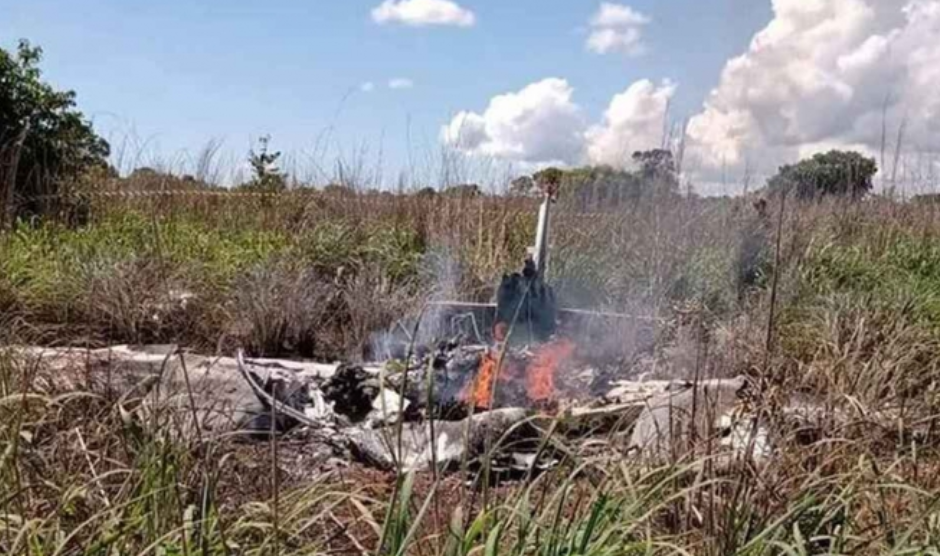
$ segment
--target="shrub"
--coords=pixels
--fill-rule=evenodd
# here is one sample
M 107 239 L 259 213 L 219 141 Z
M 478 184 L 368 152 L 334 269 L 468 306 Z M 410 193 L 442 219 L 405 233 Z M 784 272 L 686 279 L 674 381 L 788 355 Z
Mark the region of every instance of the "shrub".
M 329 312 L 330 297 L 335 294 L 328 281 L 323 279 L 310 269 L 296 268 L 285 262 L 277 264 L 260 265 L 238 279 L 234 287 L 231 306 L 233 324 L 230 332 L 251 354 L 273 356 L 292 352 L 306 357 L 313 356 L 317 341 L 317 333 Z

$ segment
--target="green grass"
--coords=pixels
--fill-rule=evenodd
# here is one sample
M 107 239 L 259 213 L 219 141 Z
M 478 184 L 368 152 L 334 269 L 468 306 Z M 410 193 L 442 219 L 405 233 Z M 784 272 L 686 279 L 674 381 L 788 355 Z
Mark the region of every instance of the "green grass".
M 165 408 L 141 419 L 132 402 L 102 394 L 59 391 L 55 377 L 0 350 L 0 552 L 12 554 L 170 555 L 355 554 L 438 556 L 541 556 L 675 554 L 940 554 L 940 450 L 932 427 L 940 405 L 940 230 L 929 208 L 873 202 L 858 206 L 791 207 L 781 240 L 776 341 L 765 358 L 769 279 L 748 293 L 735 290 L 737 251 L 750 220 L 744 203 L 712 204 L 626 209 L 622 213 L 581 214 L 559 206 L 550 276 L 562 297 L 585 306 L 654 312 L 670 320 L 658 337 L 668 347 L 678 320 L 705 324 L 696 352 L 701 371 L 748 375 L 766 386 L 766 415 L 778 420 L 779 401 L 796 392 L 852 415 L 851 426 L 825 421 L 818 438 L 798 441 L 798 430 L 785 433 L 766 468 L 738 467 L 722 472 L 707 463 L 707 454 L 647 468 L 621 452 L 623 437 L 610 433 L 602 450 L 581 451 L 583 438 L 554 436 L 566 455 L 556 469 L 499 486 L 474 475 L 380 473 L 354 466 L 317 474 L 291 464 L 294 447 L 281 444 L 276 497 L 270 446 L 186 433 L 187 417 Z M 263 206 L 176 204 L 102 208 L 87 226 L 23 225 L 0 236 L 0 307 L 7 305 L 1 337 L 26 343 L 172 340 L 211 352 L 244 345 L 261 354 L 281 350 L 317 357 L 343 356 L 394 319 L 417 309 L 435 279 L 432 257 L 449 258 L 460 271 L 456 293 L 467 298 L 486 298 L 500 273 L 514 269 L 531 239 L 532 208 L 491 200 L 418 201 L 396 196 L 380 206 L 355 199 L 330 207 L 326 201 L 300 206 L 289 197 Z M 197 300 L 184 310 L 164 308 L 168 290 L 195 292 Z M 773 260 L 773 245 L 764 244 L 764 260 Z M 874 419 L 889 410 L 890 424 Z
M 313 272 L 317 279 L 340 291 L 367 272 L 398 288 L 411 288 L 425 249 L 415 231 L 387 222 L 369 224 L 329 221 L 312 223 L 297 231 L 273 228 L 226 226 L 189 217 L 155 218 L 139 212 L 127 211 L 106 216 L 88 227 L 73 228 L 52 224 L 35 226 L 22 223 L 0 238 L 0 291 L 11 311 L 19 313 L 36 326 L 55 327 L 67 343 L 70 329 L 75 340 L 90 335 L 100 342 L 109 339 L 131 341 L 180 341 L 196 346 L 210 345 L 231 330 L 210 327 L 225 316 L 217 313 L 231 306 L 245 277 L 265 268 L 280 272 Z M 189 292 L 198 302 L 189 310 L 203 313 L 174 319 L 178 328 L 162 330 L 143 322 L 154 316 L 174 293 Z M 198 328 L 200 322 L 209 328 Z
M 490 200 L 420 200 L 396 196 L 381 202 L 352 199 L 325 209 L 320 201 L 304 205 L 287 195 L 252 205 L 237 202 L 209 207 L 195 204 L 123 205 L 118 201 L 101 207 L 89 224 L 77 227 L 48 222 L 41 224 L 21 223 L 0 238 L 0 302 L 41 331 L 53 331 L 59 343 L 177 342 L 204 349 L 215 346 L 220 336 L 246 343 L 240 332 L 250 325 L 226 325 L 245 297 L 271 297 L 263 292 L 242 290 L 265 286 L 251 276 L 269 276 L 272 283 L 313 282 L 333 292 L 330 310 L 337 313 L 335 328 L 355 320 L 389 326 L 389 312 L 379 305 L 374 315 L 364 314 L 373 292 L 381 291 L 384 299 L 412 298 L 412 314 L 423 299 L 441 286 L 434 261 L 444 260 L 458 270 L 454 294 L 469 300 L 488 301 L 501 274 L 519 269 L 527 246 L 533 242 L 534 215 L 530 206 Z M 565 306 L 647 312 L 666 311 L 671 303 L 697 299 L 717 310 L 728 311 L 734 303 L 730 277 L 734 263 L 734 228 L 724 228 L 708 213 L 690 205 L 661 210 L 638 207 L 625 214 L 580 214 L 560 205 L 553 228 L 550 279 Z M 372 331 L 362 330 L 360 336 L 345 338 L 327 352 L 301 354 L 329 358 L 355 352 Z M 181 291 L 196 296 L 187 314 L 159 315 Z M 681 227 L 672 225 L 691 214 L 698 215 Z M 174 326 L 150 323 L 154 318 Z
M 109 217 L 91 226 L 74 229 L 54 225 L 32 226 L 22 223 L 3 237 L 2 247 L 4 255 L 0 268 L 8 282 L 28 293 L 42 294 L 65 285 L 91 268 L 117 265 L 143 259 L 153 259 L 171 267 L 190 267 L 195 272 L 224 282 L 230 281 L 247 269 L 279 257 L 288 257 L 321 270 L 331 271 L 348 264 L 378 264 L 394 279 L 413 275 L 422 247 L 412 231 L 391 226 L 357 227 L 336 222 L 326 222 L 294 234 L 286 231 L 217 226 L 213 223 L 189 219 L 155 220 L 144 214 L 128 212 L 116 217 Z
M 910 316 L 931 327 L 940 327 L 940 245 L 935 237 L 921 237 L 909 232 L 895 232 L 886 247 L 878 242 L 857 242 L 847 245 L 833 243 L 813 248 L 806 262 L 804 283 L 809 295 L 827 295 L 845 293 L 868 297 L 873 304 L 881 304 L 902 312 L 910 311 Z

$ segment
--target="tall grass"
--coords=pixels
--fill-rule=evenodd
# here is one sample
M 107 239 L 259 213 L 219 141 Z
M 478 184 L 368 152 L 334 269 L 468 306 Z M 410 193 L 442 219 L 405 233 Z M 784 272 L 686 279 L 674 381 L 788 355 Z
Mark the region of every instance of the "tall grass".
M 7 554 L 357 554 L 408 555 L 805 554 L 938 554 L 940 526 L 936 429 L 940 260 L 936 247 L 940 229 L 933 208 L 874 200 L 863 204 L 790 206 L 783 223 L 779 257 L 758 258 L 758 273 L 778 274 L 775 349 L 765 353 L 769 298 L 760 281 L 740 285 L 741 243 L 754 231 L 754 217 L 746 201 L 691 201 L 587 213 L 560 205 L 555 222 L 550 278 L 566 304 L 656 314 L 667 322 L 659 338 L 663 348 L 674 348 L 694 322 L 694 369 L 698 376 L 745 374 L 772 386 L 749 408 L 774 422 L 774 451 L 768 461 L 724 465 L 710 443 L 666 461 L 644 464 L 626 451 L 627 429 L 585 438 L 548 419 L 533 423 L 553 432 L 549 448 L 559 465 L 512 481 L 493 473 L 484 480 L 467 469 L 457 474 L 384 472 L 329 461 L 301 437 L 279 439 L 276 461 L 268 447 L 206 433 L 195 437 L 175 406 L 138 413 L 139 402 L 94 386 L 106 378 L 96 366 L 72 370 L 81 388 L 65 388 L 59 371 L 0 348 L 0 552 Z M 288 353 L 322 357 L 358 354 L 371 333 L 414 309 L 438 284 L 429 258 L 447 256 L 459 270 L 455 293 L 468 299 L 487 299 L 499 274 L 516 267 L 532 237 L 533 201 L 496 198 L 448 199 L 411 196 L 287 194 L 268 198 L 211 197 L 113 199 L 93 208 L 86 226 L 23 225 L 0 237 L 0 299 L 3 345 L 57 342 L 92 346 L 117 341 L 173 341 L 210 352 L 248 345 L 255 353 Z M 790 398 L 815 400 L 819 411 L 808 422 L 795 422 L 781 409 Z M 195 294 L 183 304 L 176 291 Z
M 366 195 L 294 192 L 277 195 L 247 196 L 221 194 L 172 197 L 95 197 L 87 225 L 22 223 L 0 238 L 0 302 L 63 343 L 180 342 L 203 349 L 215 347 L 221 337 L 233 344 L 244 344 L 260 355 L 289 353 L 327 358 L 350 355 L 360 349 L 370 333 L 391 323 L 395 316 L 441 287 L 440 262 L 456 269 L 449 293 L 473 301 L 489 300 L 501 274 L 520 267 L 527 246 L 534 240 L 535 202 L 529 199 L 370 194 Z M 685 202 L 666 207 L 651 203 L 614 212 L 584 212 L 560 205 L 554 222 L 551 279 L 563 302 L 569 306 L 648 313 L 663 311 L 677 298 L 699 298 L 728 309 L 734 299 L 732 274 L 737 216 L 733 204 L 711 207 L 703 203 Z M 279 330 L 287 324 L 270 322 L 273 313 L 295 316 L 298 309 L 307 312 L 305 331 Z M 279 291 L 304 293 L 317 308 Z M 353 331 L 315 339 L 317 331 Z M 252 300 L 265 300 L 262 311 Z

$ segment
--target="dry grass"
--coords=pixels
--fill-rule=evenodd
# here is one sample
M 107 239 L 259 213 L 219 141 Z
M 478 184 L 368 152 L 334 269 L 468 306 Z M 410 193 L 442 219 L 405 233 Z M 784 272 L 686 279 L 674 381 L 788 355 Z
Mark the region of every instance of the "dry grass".
M 388 325 L 408 305 L 413 312 L 428 295 L 445 293 L 467 300 L 489 300 L 501 273 L 517 268 L 533 238 L 536 203 L 532 200 L 493 197 L 455 198 L 438 196 L 373 194 L 355 195 L 297 192 L 267 196 L 213 195 L 102 197 L 89 201 L 91 221 L 81 229 L 52 223 L 38 227 L 23 225 L 0 238 L 6 256 L 0 263 L 0 302 L 59 343 L 179 342 L 205 350 L 242 343 L 258 354 L 294 354 L 330 358 L 358 353 L 371 332 Z M 736 304 L 733 278 L 738 227 L 748 213 L 735 203 L 682 202 L 639 206 L 618 211 L 578 212 L 560 205 L 555 223 L 552 281 L 566 305 L 650 313 L 667 312 L 675 300 L 697 299 L 724 311 Z M 443 267 L 454 268 L 444 277 L 438 270 Z M 325 331 L 330 338 L 312 338 Z M 285 326 L 310 330 L 282 330 Z
M 708 454 L 648 469 L 623 456 L 614 434 L 601 452 L 581 450 L 581 438 L 558 437 L 570 454 L 553 471 L 511 484 L 482 484 L 473 476 L 415 476 L 330 465 L 286 438 L 279 447 L 278 496 L 273 492 L 271 451 L 227 438 L 186 438 L 168 409 L 143 422 L 128 415 L 128 402 L 101 394 L 58 391 L 55 379 L 4 354 L 0 358 L 0 547 L 8 554 L 546 554 L 938 554 L 940 528 L 937 437 L 940 299 L 940 231 L 934 208 L 875 201 L 787 208 L 780 245 L 773 342 L 767 342 L 771 282 L 757 272 L 752 289 L 739 289 L 740 259 L 772 271 L 771 257 L 739 256 L 739 247 L 754 231 L 754 217 L 745 201 L 694 201 L 585 213 L 559 207 L 550 279 L 571 304 L 658 314 L 672 323 L 659 333 L 660 349 L 676 348 L 691 322 L 703 332 L 692 335 L 691 359 L 700 376 L 748 374 L 761 394 L 754 409 L 779 427 L 775 453 L 765 467 L 710 465 Z M 531 238 L 532 202 L 527 200 L 288 194 L 269 198 L 130 199 L 95 207 L 88 228 L 23 227 L 0 238 L 0 301 L 5 342 L 177 341 L 210 350 L 247 346 L 257 353 L 290 353 L 324 357 L 359 353 L 371 334 L 415 307 L 434 290 L 450 290 L 468 299 L 487 298 L 499 273 L 514 268 Z M 823 410 L 812 430 L 788 427 L 779 402 L 797 396 L 818 401 Z M 460 271 L 445 285 L 436 270 L 442 257 Z M 196 295 L 186 306 L 169 305 L 176 290 Z

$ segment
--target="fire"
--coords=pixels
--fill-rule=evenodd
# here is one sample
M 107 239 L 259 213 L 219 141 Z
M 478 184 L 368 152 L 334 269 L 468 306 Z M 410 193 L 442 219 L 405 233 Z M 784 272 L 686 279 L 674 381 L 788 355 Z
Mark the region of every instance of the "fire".
M 462 398 L 477 408 L 485 409 L 491 407 L 491 400 L 493 393 L 493 388 L 496 382 L 499 366 L 498 358 L 494 356 L 491 351 L 487 351 L 484 355 L 482 359 L 475 378 L 469 383 L 463 393 Z
M 532 405 L 543 405 L 551 401 L 556 397 L 555 378 L 560 369 L 573 356 L 576 346 L 570 340 L 560 339 L 539 346 L 525 363 L 516 360 L 507 354 L 500 369 L 499 355 L 491 350 L 484 354 L 473 380 L 468 383 L 461 394 L 461 399 L 478 409 L 491 409 L 494 405 L 494 388 L 519 391 L 519 396 L 510 396 L 510 398 L 521 397 L 521 387 L 524 382 L 526 403 Z M 524 373 L 519 373 L 518 369 L 524 369 Z
M 539 347 L 526 369 L 526 391 L 530 402 L 542 403 L 552 400 L 555 396 L 555 376 L 562 364 L 571 358 L 575 349 L 575 343 L 565 339 L 560 339 Z

